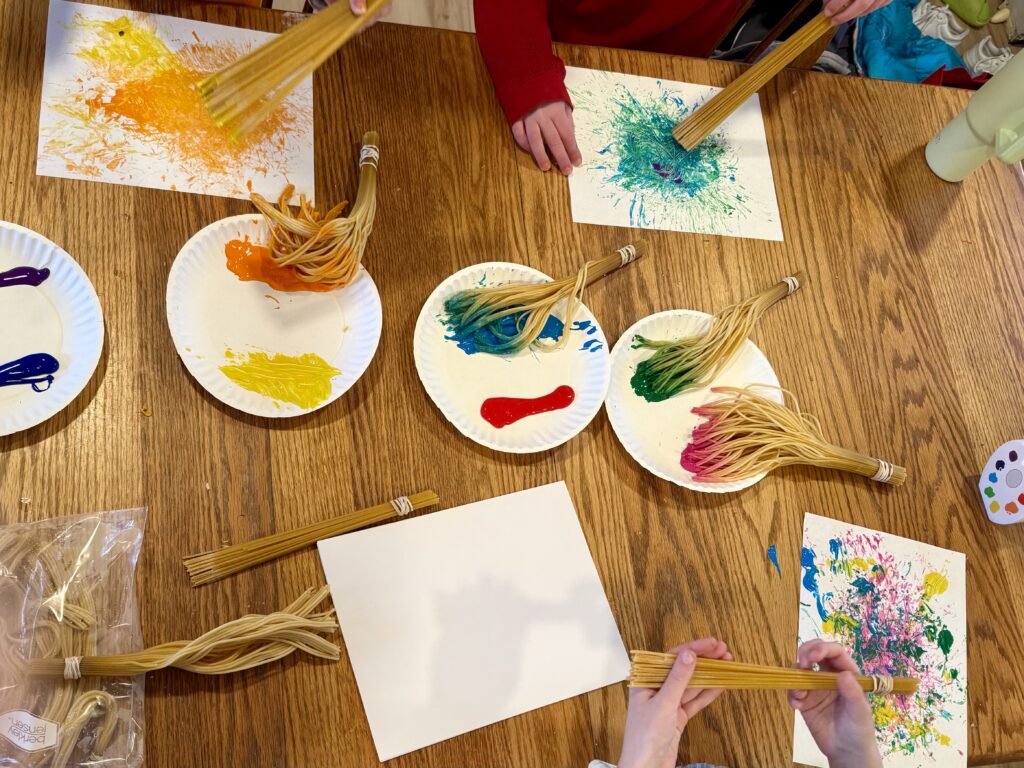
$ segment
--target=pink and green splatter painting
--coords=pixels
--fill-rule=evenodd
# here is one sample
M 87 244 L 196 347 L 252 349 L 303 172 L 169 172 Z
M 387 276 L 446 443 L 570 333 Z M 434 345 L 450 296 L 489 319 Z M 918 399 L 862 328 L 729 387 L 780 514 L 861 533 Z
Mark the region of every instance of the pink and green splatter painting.
M 965 567 L 963 555 L 905 539 L 808 514 L 806 519 L 802 554 L 800 642 L 819 637 L 845 645 L 865 674 L 907 675 L 921 680 L 915 695 L 871 697 L 878 742 L 887 766 L 966 765 L 966 624 Z M 801 748 L 799 722 L 795 750 Z M 797 761 L 812 762 L 794 754 Z

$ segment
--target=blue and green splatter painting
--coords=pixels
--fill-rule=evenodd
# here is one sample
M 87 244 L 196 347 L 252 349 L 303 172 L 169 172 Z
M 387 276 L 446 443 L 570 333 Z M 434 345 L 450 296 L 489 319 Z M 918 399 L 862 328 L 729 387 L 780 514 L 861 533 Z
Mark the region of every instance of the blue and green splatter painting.
M 575 112 L 598 145 L 595 155 L 587 157 L 584 171 L 599 176 L 603 195 L 628 209 L 630 226 L 710 231 L 720 225 L 723 220 L 749 212 L 746 192 L 737 178 L 737 152 L 721 131 L 712 135 L 691 152 L 684 149 L 672 137 L 672 128 L 697 105 L 672 93 L 659 82 L 656 92 L 635 94 L 623 86 L 615 86 L 612 96 L 595 90 L 574 93 Z M 580 119 L 585 112 L 591 112 L 594 119 Z

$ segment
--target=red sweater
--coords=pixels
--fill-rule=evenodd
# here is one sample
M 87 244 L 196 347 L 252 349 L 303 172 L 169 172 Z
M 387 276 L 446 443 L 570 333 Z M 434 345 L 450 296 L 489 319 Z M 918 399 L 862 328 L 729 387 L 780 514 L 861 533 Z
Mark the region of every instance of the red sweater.
M 680 55 L 707 56 L 727 31 L 739 10 L 741 0 L 474 0 L 478 43 L 491 75 L 500 102 L 511 124 L 543 103 L 554 101 L 571 102 L 564 86 L 565 65 L 552 51 L 552 41 L 643 50 Z

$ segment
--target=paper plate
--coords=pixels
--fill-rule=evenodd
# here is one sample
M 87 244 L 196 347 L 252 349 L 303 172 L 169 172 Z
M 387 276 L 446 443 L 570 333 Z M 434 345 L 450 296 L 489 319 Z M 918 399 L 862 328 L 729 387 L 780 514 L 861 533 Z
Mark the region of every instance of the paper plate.
M 495 450 L 513 453 L 539 452 L 561 445 L 583 430 L 599 411 L 607 391 L 610 371 L 609 356 L 604 332 L 588 308 L 581 305 L 565 348 L 550 352 L 526 350 L 508 358 L 482 353 L 468 354 L 450 339 L 444 320 L 443 302 L 459 290 L 514 281 L 545 282 L 552 278 L 531 268 L 502 261 L 473 265 L 454 274 L 439 285 L 424 304 L 415 327 L 414 354 L 417 370 L 425 389 L 443 414 L 468 438 Z M 564 384 L 573 388 L 575 396 L 570 406 L 530 416 L 498 429 L 481 417 L 481 406 L 486 399 L 500 397 L 531 398 L 545 396 Z M 564 307 L 558 306 L 555 313 L 562 318 Z
M 617 341 L 611 355 L 612 374 L 606 407 L 614 431 L 624 448 L 646 469 L 657 476 L 693 490 L 711 493 L 733 492 L 749 487 L 763 479 L 764 473 L 738 481 L 726 483 L 695 482 L 691 474 L 680 465 L 681 456 L 693 430 L 703 419 L 691 413 L 691 409 L 716 398 L 709 388 L 694 389 L 657 403 L 649 403 L 633 391 L 630 380 L 638 363 L 652 354 L 652 350 L 632 349 L 633 339 L 637 334 L 654 339 L 673 339 L 706 332 L 711 323 L 712 315 L 690 310 L 671 310 L 646 317 L 633 325 Z M 778 379 L 767 357 L 748 339 L 715 380 L 712 385 L 740 387 L 757 384 L 779 387 Z M 767 390 L 765 395 L 782 403 L 781 393 Z
M 177 255 L 170 271 L 166 295 L 168 324 L 177 352 L 191 374 L 212 395 L 229 406 L 254 415 L 268 417 L 292 417 L 320 409 L 344 394 L 364 373 L 376 352 L 382 328 L 382 308 L 376 286 L 364 268 L 347 287 L 325 293 L 276 291 L 260 281 L 242 281 L 226 267 L 225 245 L 235 238 L 265 245 L 270 231 L 260 215 L 241 215 L 217 221 L 194 235 Z M 228 377 L 221 369 L 255 354 L 298 356 L 314 354 L 341 373 L 330 379 L 329 396 L 308 407 L 244 388 Z
M 31 384 L 0 386 L 0 436 L 14 433 L 39 424 L 65 408 L 84 388 L 95 371 L 103 347 L 104 331 L 102 312 L 97 295 L 89 279 L 79 265 L 62 249 L 37 233 L 14 224 L 0 222 L 0 274 L 19 267 L 49 270 L 49 275 L 37 286 L 23 284 L 0 287 L 0 367 L 33 354 L 48 354 L 60 363 L 48 388 L 44 382 L 36 383 L 37 392 Z

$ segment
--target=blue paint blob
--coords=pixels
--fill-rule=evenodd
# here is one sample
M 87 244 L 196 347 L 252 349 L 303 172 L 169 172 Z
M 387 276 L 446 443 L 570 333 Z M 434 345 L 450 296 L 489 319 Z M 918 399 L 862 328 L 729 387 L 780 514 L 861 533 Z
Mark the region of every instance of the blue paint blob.
M 571 330 L 585 331 L 586 335 L 594 335 L 597 331 L 597 326 L 590 321 L 585 320 L 583 321 L 577 321 L 572 324 Z
M 517 351 L 511 340 L 517 335 L 519 319 L 524 313 L 516 313 L 503 317 L 497 322 L 478 328 L 458 328 L 449 322 L 447 326 L 451 334 L 445 337 L 448 341 L 454 341 L 461 350 L 470 355 L 478 353 L 501 354 L 513 354 Z M 564 324 L 554 315 L 550 314 L 538 339 L 558 341 L 562 335 Z
M 768 547 L 767 552 L 768 558 L 776 570 L 779 576 L 781 576 L 781 571 L 778 560 L 776 545 L 773 544 Z
M 989 482 L 993 483 L 997 483 L 998 481 L 998 476 L 995 472 L 989 474 Z
M 588 339 L 579 350 L 580 351 L 596 352 L 604 348 L 604 346 L 600 339 Z
M 1005 467 L 1005 462 L 1001 460 L 997 460 L 995 467 L 997 471 L 1002 471 Z M 1013 459 L 1011 454 L 1011 456 L 1011 462 Z
M 865 595 L 875 590 L 875 586 L 873 583 L 862 577 L 858 577 L 852 582 L 852 586 L 856 589 L 859 594 Z
M 53 375 L 59 368 L 59 361 L 51 355 L 44 353 L 37 353 L 28 355 L 0 366 L 0 387 L 7 386 L 30 385 L 35 392 L 44 392 L 49 388 L 54 379 Z
M 803 587 L 815 598 L 818 614 L 823 621 L 828 618 L 828 614 L 824 607 L 823 601 L 820 593 L 817 581 L 819 570 L 815 563 L 815 553 L 811 548 L 803 547 L 801 553 L 801 566 L 804 572 L 802 583 Z

